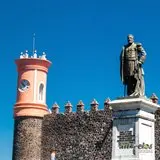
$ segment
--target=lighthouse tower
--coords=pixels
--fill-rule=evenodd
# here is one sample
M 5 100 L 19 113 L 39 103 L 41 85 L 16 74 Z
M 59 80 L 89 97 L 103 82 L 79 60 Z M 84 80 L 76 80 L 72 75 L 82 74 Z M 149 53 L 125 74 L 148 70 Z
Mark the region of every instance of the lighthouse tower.
M 14 127 L 14 131 L 13 154 L 13 160 L 40 160 L 41 152 L 41 137 L 42 121 L 45 114 L 48 114 L 48 111 L 46 103 L 46 93 L 47 75 L 48 69 L 51 64 L 46 58 L 45 52 L 38 59 L 36 51 L 32 54 L 34 55 L 29 58 L 27 50 L 25 53 L 21 53 L 20 58 L 15 61 L 17 67 L 18 75 L 17 94 L 17 98 L 16 102 L 14 106 L 14 120 L 15 118 Z

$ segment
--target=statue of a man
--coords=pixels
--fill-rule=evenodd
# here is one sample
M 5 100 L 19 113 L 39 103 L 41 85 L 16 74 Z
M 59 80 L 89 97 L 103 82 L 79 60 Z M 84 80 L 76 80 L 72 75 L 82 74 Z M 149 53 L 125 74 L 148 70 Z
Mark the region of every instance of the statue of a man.
M 123 83 L 127 88 L 127 95 L 130 96 L 144 96 L 145 94 L 144 74 L 144 72 L 142 66 L 144 62 L 146 57 L 146 53 L 144 49 L 143 48 L 141 43 L 134 43 L 134 36 L 130 34 L 127 37 L 128 44 L 123 46 L 120 57 L 120 69 L 121 79 Z

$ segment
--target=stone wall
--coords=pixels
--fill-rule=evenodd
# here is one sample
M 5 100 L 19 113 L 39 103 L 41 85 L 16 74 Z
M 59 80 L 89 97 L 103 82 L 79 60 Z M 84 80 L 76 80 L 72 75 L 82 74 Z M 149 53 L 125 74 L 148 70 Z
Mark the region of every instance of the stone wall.
M 155 114 L 156 121 L 155 124 L 155 158 L 156 156 L 155 160 L 160 160 L 160 109 L 158 109 Z
M 30 117 L 20 117 L 15 119 L 14 128 L 14 133 L 13 152 L 13 156 L 12 160 L 40 160 L 41 152 L 41 136 L 42 122 L 42 118 Z
M 45 116 L 43 120 L 41 118 L 31 117 L 21 117 L 15 119 L 14 133 L 13 154 L 13 160 L 51 160 L 51 153 L 54 152 L 56 153 L 56 160 L 111 160 L 112 144 L 112 120 L 111 111 L 108 107 L 103 110 L 92 110 L 89 112 L 82 111 L 73 113 L 74 112 L 66 113 L 52 113 Z M 155 160 L 160 160 L 160 110 L 158 110 L 155 115 L 156 119 L 155 126 Z
M 42 155 L 41 160 L 51 160 L 51 153 L 54 151 L 56 154 L 56 160 L 109 160 L 111 159 L 112 143 L 111 145 L 112 137 L 112 125 L 111 112 L 109 109 L 103 111 L 99 110 L 99 111 L 84 112 L 78 113 L 56 114 L 51 114 L 44 117 L 42 129 Z

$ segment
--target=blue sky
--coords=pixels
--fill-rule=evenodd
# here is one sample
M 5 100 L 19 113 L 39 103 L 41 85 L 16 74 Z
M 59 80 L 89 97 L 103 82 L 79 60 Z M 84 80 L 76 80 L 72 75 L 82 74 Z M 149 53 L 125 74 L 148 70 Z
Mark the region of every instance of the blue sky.
M 22 1 L 18 0 L 12 1 L 10 0 L 0 1 L 0 60 L 1 72 L 0 85 L 1 83 L 0 120 L 1 124 L 0 129 L 0 151 L 2 160 L 11 160 L 13 135 L 13 107 L 16 101 L 17 74 L 16 67 L 14 60 L 19 58 L 20 52 L 27 50 L 32 51 L 32 41 L 33 33 L 36 33 L 36 48 L 40 55 L 44 50 L 47 54 L 47 58 L 53 63 L 48 72 L 47 102 L 49 109 L 56 100 L 61 107 L 60 111 L 63 112 L 64 105 L 68 99 L 74 105 L 73 109 L 75 112 L 75 106 L 81 98 L 85 104 L 85 109 L 89 110 L 91 99 L 96 98 L 100 104 L 99 108 L 103 110 L 103 102 L 109 96 L 112 100 L 123 95 L 123 86 L 120 80 L 119 73 L 119 55 L 122 47 L 126 42 L 126 38 L 127 34 L 132 33 L 135 37 L 135 41 L 142 43 L 147 53 L 147 58 L 144 67 L 145 72 L 146 94 L 148 97 L 154 92 L 160 97 L 160 78 L 159 74 L 160 60 L 159 41 L 160 29 L 160 2 L 157 0 L 148 1 L 144 0 L 136 0 L 132 1 L 126 0 L 60 0 L 30 0 Z

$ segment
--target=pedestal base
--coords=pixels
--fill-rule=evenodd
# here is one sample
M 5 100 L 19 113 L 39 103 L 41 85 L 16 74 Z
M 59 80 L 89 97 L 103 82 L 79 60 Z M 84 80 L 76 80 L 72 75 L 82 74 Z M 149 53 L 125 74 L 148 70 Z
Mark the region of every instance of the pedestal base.
M 113 111 L 113 126 L 112 147 L 112 160 L 155 160 L 155 137 L 154 124 L 155 120 L 154 115 L 155 112 L 159 106 L 159 105 L 155 104 L 148 100 L 143 98 L 130 98 L 128 99 L 120 99 L 113 101 L 110 102 L 110 106 L 112 107 Z

